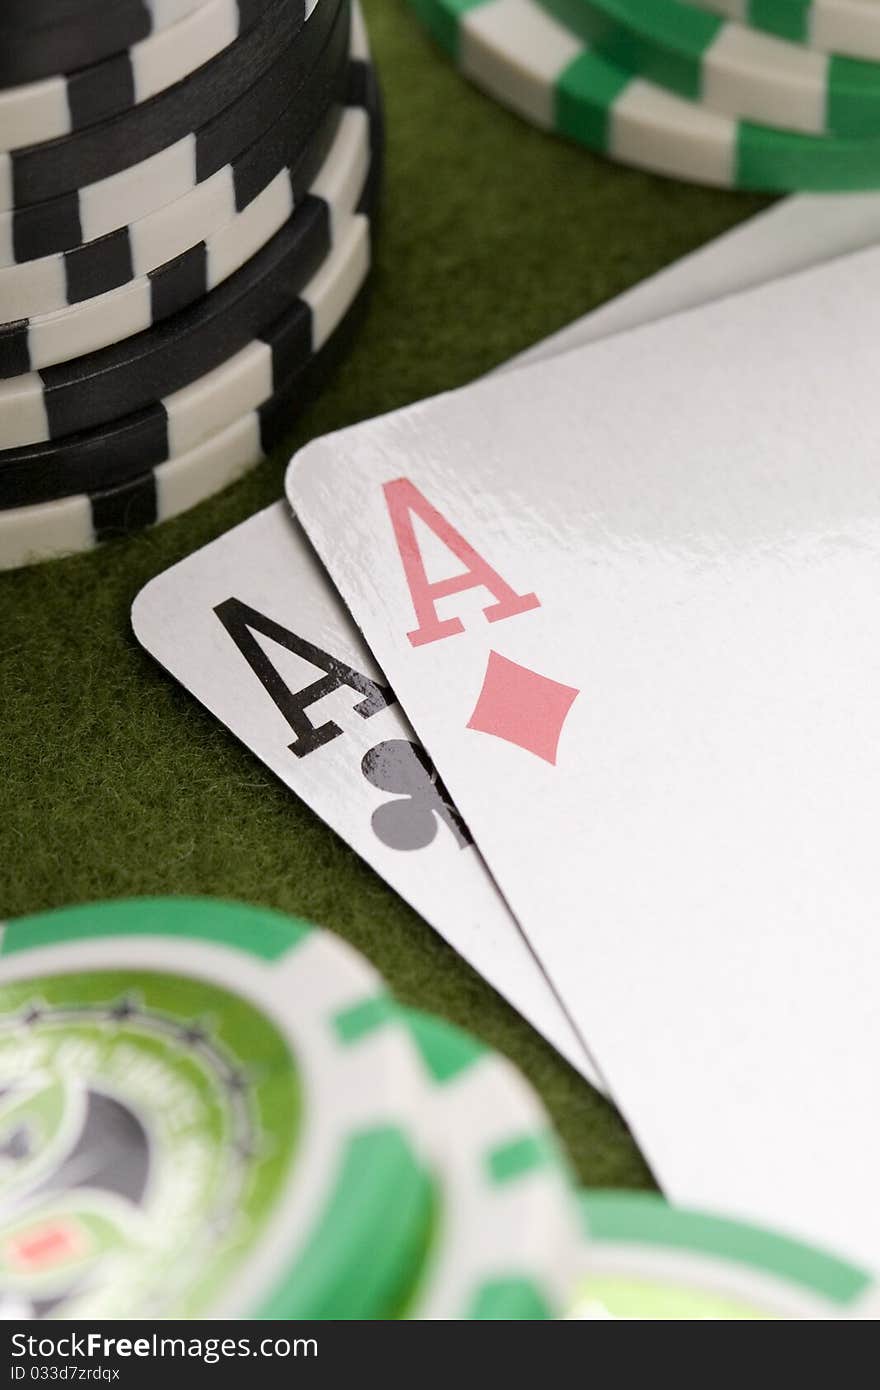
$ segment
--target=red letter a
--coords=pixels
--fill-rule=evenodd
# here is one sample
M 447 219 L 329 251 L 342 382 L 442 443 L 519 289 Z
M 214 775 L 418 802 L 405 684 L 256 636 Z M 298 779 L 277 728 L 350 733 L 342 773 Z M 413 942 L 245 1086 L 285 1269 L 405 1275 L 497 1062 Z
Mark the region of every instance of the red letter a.
M 496 598 L 496 603 L 483 610 L 488 622 L 495 622 L 541 606 L 535 593 L 518 595 L 429 502 L 410 480 L 401 478 L 384 485 L 385 498 L 419 627 L 407 634 L 412 646 L 423 645 L 463 631 L 463 625 L 458 618 L 439 620 L 435 606 L 438 599 L 476 587 L 484 587 Z M 412 521 L 414 512 L 465 566 L 464 573 L 433 583 L 428 582 Z

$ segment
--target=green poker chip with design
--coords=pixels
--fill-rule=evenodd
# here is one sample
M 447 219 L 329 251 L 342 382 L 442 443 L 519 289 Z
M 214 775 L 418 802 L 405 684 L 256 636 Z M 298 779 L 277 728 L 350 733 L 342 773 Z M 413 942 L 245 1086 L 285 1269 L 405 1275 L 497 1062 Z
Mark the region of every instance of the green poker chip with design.
M 830 1254 L 777 1233 L 710 1214 L 674 1207 L 655 1194 L 592 1193 L 581 1195 L 585 1239 L 580 1272 L 568 1317 L 586 1320 L 746 1320 L 789 1319 L 823 1320 L 861 1317 L 871 1295 L 871 1280 L 865 1272 Z
M 423 1259 L 433 1220 L 432 1186 L 409 1129 L 420 1085 L 410 1037 L 373 971 L 355 952 L 326 933 L 274 912 L 223 902 L 183 899 L 147 899 L 73 908 L 11 922 L 0 937 L 0 1312 L 9 1317 L 384 1317 L 398 1314 Z
M 540 1320 L 558 1317 L 566 1307 L 579 1248 L 578 1213 L 571 1180 L 541 1101 L 510 1062 L 443 1020 L 408 1010 L 405 1014 L 426 1087 L 422 1129 L 436 1188 L 434 1233 L 420 1276 L 403 1314 L 409 1318 L 439 1320 Z

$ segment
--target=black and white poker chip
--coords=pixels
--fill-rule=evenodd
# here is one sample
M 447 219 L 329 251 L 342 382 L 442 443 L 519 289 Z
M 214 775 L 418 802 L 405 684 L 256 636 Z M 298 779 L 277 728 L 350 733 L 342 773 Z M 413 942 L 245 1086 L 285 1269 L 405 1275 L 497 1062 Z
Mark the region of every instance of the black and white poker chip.
M 175 515 L 223 487 L 263 457 L 286 434 L 348 342 L 355 317 L 353 306 L 362 301 L 370 265 L 369 211 L 378 189 L 378 168 L 370 178 L 360 212 L 349 218 L 328 258 L 289 311 L 258 338 L 193 389 L 161 403 L 127 424 L 125 449 L 107 444 L 104 466 L 96 467 L 98 452 L 82 450 L 64 464 L 45 453 L 7 468 L 0 463 L 0 569 L 90 548 L 103 540 L 129 533 Z M 140 448 L 130 447 L 136 430 Z
M 330 247 L 330 227 L 326 206 L 306 198 L 283 228 L 258 255 L 216 290 L 189 309 L 124 342 L 41 371 L 5 380 L 0 387 L 0 447 L 5 448 L 63 437 L 131 413 L 184 386 L 232 355 L 286 303 L 290 303 L 319 267 Z
M 330 251 L 332 236 L 332 211 L 323 198 L 308 196 L 300 202 L 290 219 L 262 250 L 220 286 L 187 309 L 118 344 L 35 373 L 19 375 L 0 383 L 0 445 L 4 450 L 62 438 L 132 413 L 191 383 L 233 355 L 290 305 Z
M 270 0 L 203 0 L 176 21 L 100 62 L 67 74 L 58 75 L 0 90 L 0 150 L 9 151 L 66 136 L 140 104 L 187 78 L 254 27 Z
M 183 149 L 192 140 L 227 150 L 229 156 L 243 148 L 282 112 L 292 91 L 301 86 L 322 49 L 339 8 L 339 0 L 272 0 L 258 22 L 236 42 L 183 81 L 143 103 L 73 134 L 0 155 L 0 209 L 20 209 L 69 193 L 107 183 L 124 172 L 151 183 L 161 201 L 164 187 L 170 187 Z
M 85 23 L 100 21 L 107 9 L 111 7 L 131 15 L 130 23 L 138 27 L 144 25 L 143 12 L 147 12 L 147 22 L 157 29 L 174 24 L 177 19 L 198 7 L 205 0 L 159 0 L 153 3 L 149 0 L 4 0 L 0 14 L 0 31 L 25 32 L 70 21 Z
M 16 197 L 40 194 L 38 201 L 0 211 L 0 495 L 0 569 L 85 548 L 175 514 L 231 481 L 281 438 L 352 321 L 370 266 L 370 223 L 380 182 L 383 142 L 380 100 L 357 0 L 197 0 L 221 19 L 212 56 L 176 80 L 141 66 L 138 80 L 166 85 L 134 89 L 133 51 L 94 67 L 89 82 L 103 69 L 108 85 L 104 100 L 118 110 L 80 128 L 87 102 L 73 113 L 69 80 L 55 83 L 55 116 L 46 95 L 50 84 L 33 83 L 35 120 L 67 122 L 68 134 L 21 148 L 1 123 L 7 93 L 0 92 L 0 164 Z M 151 0 L 150 45 L 178 25 L 195 35 L 198 10 L 187 0 Z M 63 161 L 90 148 L 111 175 L 58 191 L 73 174 Z M 151 114 L 189 111 L 184 135 L 148 128 Z M 205 85 L 205 73 L 234 70 L 222 97 Z M 265 39 L 258 70 L 244 62 L 273 18 L 272 46 Z M 124 155 L 110 147 L 126 121 L 134 134 Z M 80 0 L 60 0 L 58 24 L 75 11 Z M 129 76 L 112 92 L 111 71 L 125 65 Z M 209 99 L 221 103 L 214 116 L 197 125 Z M 49 151 L 64 152 L 50 179 Z
M 325 112 L 318 109 L 318 124 L 305 140 L 274 138 L 274 128 L 239 159 L 223 167 L 189 193 L 132 224 L 62 253 L 0 268 L 0 303 L 10 322 L 59 311 L 112 290 L 150 272 L 193 249 L 246 208 L 284 168 L 295 168 L 300 176 L 299 193 L 305 190 L 318 170 L 335 135 L 342 107 L 334 101 Z
M 202 0 L 96 0 L 90 5 L 84 0 L 27 0 L 5 0 L 0 17 L 0 86 L 9 86 L 80 69 L 126 49 L 153 33 L 172 24 L 193 10 Z
M 332 103 L 343 100 L 346 69 L 336 59 L 345 34 L 337 32 L 348 11 L 342 10 L 324 52 L 282 114 L 248 146 L 181 196 L 144 211 L 131 206 L 140 199 L 136 186 L 129 201 L 120 198 L 118 184 L 110 197 L 98 197 L 94 188 L 13 213 L 0 213 L 0 319 L 5 322 L 53 310 L 108 290 L 149 271 L 194 245 L 236 210 L 241 211 L 284 166 L 294 162 L 308 145 L 317 141 Z M 351 26 L 351 53 L 363 57 L 367 51 L 355 30 L 364 28 L 359 20 Z
M 280 172 L 253 201 L 194 247 L 152 271 L 108 292 L 82 301 L 70 307 L 17 323 L 0 325 L 0 379 L 31 372 L 107 347 L 143 331 L 184 309 L 217 288 L 263 248 L 293 214 L 305 186 L 300 168 L 287 168 Z M 350 214 L 361 194 L 369 162 L 369 147 L 356 118 L 358 111 L 350 111 L 348 120 L 344 116 L 317 178 L 308 180 L 311 196 L 325 200 L 334 216 Z

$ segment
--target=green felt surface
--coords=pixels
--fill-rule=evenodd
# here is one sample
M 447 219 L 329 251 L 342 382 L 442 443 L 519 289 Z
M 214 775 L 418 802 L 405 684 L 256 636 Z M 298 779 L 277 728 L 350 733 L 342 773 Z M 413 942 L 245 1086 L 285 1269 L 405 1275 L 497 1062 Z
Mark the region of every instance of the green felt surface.
M 142 893 L 204 893 L 245 899 L 301 914 L 346 936 L 385 973 L 401 999 L 461 1024 L 514 1059 L 542 1093 L 585 1184 L 644 1187 L 652 1180 L 621 1119 L 552 1050 L 332 833 L 137 647 L 128 624 L 131 600 L 150 578 L 279 496 L 288 453 L 311 437 L 467 381 L 759 209 L 763 199 L 681 185 L 619 168 L 524 124 L 467 85 L 425 35 L 403 0 L 364 0 L 386 97 L 388 125 L 387 191 L 371 307 L 354 352 L 325 394 L 299 423 L 285 448 L 240 483 L 172 523 L 91 554 L 0 576 L 0 763 L 3 785 L 0 825 L 0 915 L 11 916 L 72 902 Z

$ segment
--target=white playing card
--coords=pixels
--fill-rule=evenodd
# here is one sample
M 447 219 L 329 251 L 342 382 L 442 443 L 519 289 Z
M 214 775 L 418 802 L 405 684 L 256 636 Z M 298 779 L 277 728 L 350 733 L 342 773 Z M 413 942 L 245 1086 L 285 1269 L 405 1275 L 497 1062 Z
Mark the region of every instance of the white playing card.
M 601 1085 L 593 1067 L 453 806 L 445 800 L 410 728 L 319 563 L 283 500 L 246 521 L 151 581 L 135 599 L 131 620 L 138 641 L 332 828 L 523 1014 L 593 1085 Z
M 741 224 L 510 360 L 504 369 L 518 368 L 627 330 L 771 281 L 777 278 L 880 242 L 880 196 L 876 192 L 843 195 L 797 195 L 781 200 L 762 213 Z
M 880 335 L 880 251 L 871 250 L 310 443 L 288 471 L 289 498 L 469 824 L 489 866 L 568 1006 L 664 1188 L 674 1200 L 747 1214 L 880 1265 L 880 1210 L 875 1199 L 880 1113 L 873 1101 L 880 1032 L 880 876 L 875 834 L 880 815 L 880 416 L 875 356 Z
M 598 1087 L 602 1083 L 475 851 L 451 854 L 455 891 L 450 899 L 445 878 L 437 885 L 442 845 L 413 853 L 392 849 L 374 834 L 369 819 L 383 798 L 360 774 L 362 752 L 374 744 L 369 725 L 351 715 L 352 693 L 344 690 L 327 701 L 341 703 L 345 736 L 327 743 L 309 770 L 288 751 L 291 730 L 232 639 L 225 636 L 213 611 L 219 593 L 247 593 L 250 605 L 299 632 L 332 625 L 352 663 L 374 670 L 361 640 L 310 553 L 304 553 L 302 532 L 290 522 L 285 504 L 281 502 L 178 565 L 147 588 L 135 604 L 133 619 L 142 644 L 376 869 L 575 1066 Z M 838 254 L 880 229 L 880 199 L 874 194 L 845 199 L 789 198 L 530 350 L 526 357 L 550 356 L 575 344 L 675 310 L 798 266 L 807 258 L 818 260 Z M 309 684 L 316 676 L 283 647 L 255 636 L 279 667 Z M 382 724 L 394 732 L 387 737 L 412 738 L 397 705 L 382 712 Z

